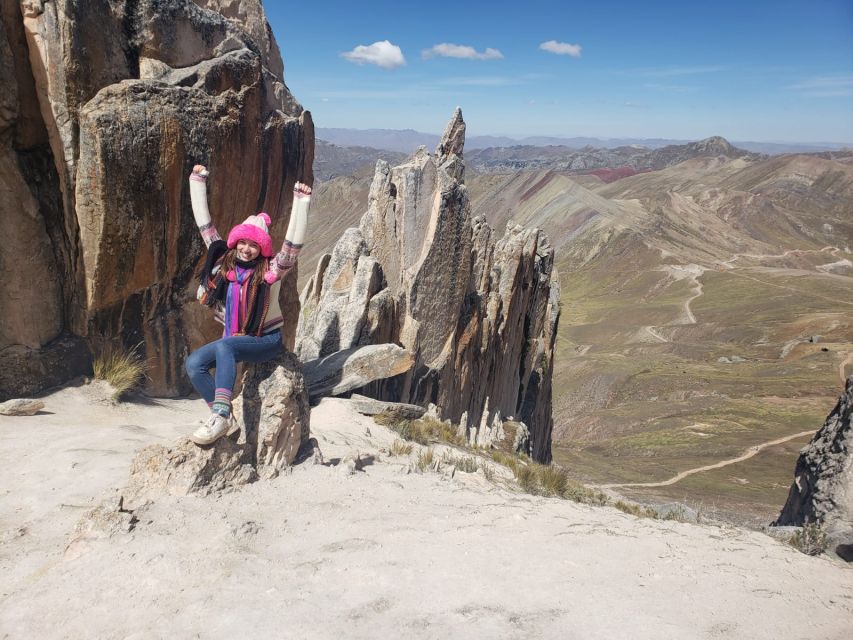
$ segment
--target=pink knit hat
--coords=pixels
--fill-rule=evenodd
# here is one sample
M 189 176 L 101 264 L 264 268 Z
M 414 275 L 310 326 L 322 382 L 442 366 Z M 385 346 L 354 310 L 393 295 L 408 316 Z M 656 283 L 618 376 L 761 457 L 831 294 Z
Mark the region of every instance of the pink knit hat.
M 270 217 L 264 211 L 256 215 L 251 215 L 242 223 L 232 228 L 228 235 L 227 246 L 231 249 L 235 248 L 239 240 L 249 240 L 254 242 L 260 246 L 262 256 L 269 258 L 273 256 L 272 240 L 268 232 L 268 228 L 271 223 Z

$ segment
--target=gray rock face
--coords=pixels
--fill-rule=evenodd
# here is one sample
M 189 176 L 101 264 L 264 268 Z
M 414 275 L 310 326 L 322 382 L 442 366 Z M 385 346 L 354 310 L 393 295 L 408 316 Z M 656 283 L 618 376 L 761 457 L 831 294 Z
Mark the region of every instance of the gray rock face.
M 302 294 L 303 312 L 297 332 L 297 352 L 303 359 L 323 357 L 343 348 L 394 341 L 414 355 L 414 366 L 404 374 L 367 385 L 363 392 L 377 399 L 421 405 L 437 404 L 443 417 L 458 423 L 465 414 L 467 435 L 482 444 L 500 431 L 494 420 L 499 415 L 513 415 L 530 427 L 532 455 L 539 461 L 550 461 L 551 393 L 554 342 L 559 314 L 559 290 L 553 265 L 553 251 L 542 231 L 511 226 L 499 241 L 483 218 L 472 219 L 464 175 L 463 153 L 465 124 L 458 109 L 449 123 L 434 156 L 421 147 L 407 163 L 393 168 L 379 160 L 368 198 L 368 208 L 357 229 L 349 229 L 306 286 Z
M 216 325 L 194 308 L 192 278 L 204 250 L 190 211 L 186 176 L 194 163 L 204 163 L 212 169 L 209 197 L 211 211 L 222 234 L 249 214 L 266 209 L 273 217 L 273 237 L 283 237 L 294 181 L 312 182 L 313 123 L 284 85 L 282 62 L 259 0 L 144 0 L 132 3 L 30 0 L 20 3 L 3 1 L 0 13 L 0 153 L 0 205 L 7 214 L 0 219 L 0 231 L 16 242 L 0 244 L 0 267 L 7 275 L 0 288 L 0 398 L 23 394 L 8 355 L 26 350 L 34 371 L 52 368 L 40 362 L 64 361 L 45 385 L 54 384 L 90 366 L 74 344 L 93 337 L 118 338 L 127 348 L 139 344 L 149 366 L 147 392 L 171 396 L 191 389 L 181 367 L 186 352 L 217 335 Z M 295 273 L 282 285 L 282 308 L 296 307 Z M 297 314 L 293 313 L 283 333 L 292 347 Z
M 304 368 L 306 382 L 311 400 L 316 401 L 325 396 L 341 395 L 380 379 L 405 373 L 411 369 L 413 362 L 412 355 L 400 346 L 391 343 L 345 349 L 305 363 Z
M 279 359 L 247 368 L 243 378 L 242 392 L 233 402 L 233 413 L 240 431 L 221 438 L 210 446 L 200 447 L 184 437 L 172 446 L 154 445 L 141 450 L 131 465 L 130 482 L 123 493 L 132 505 L 159 494 L 186 495 L 190 493 L 206 493 L 242 485 L 260 478 L 272 478 L 295 461 L 300 449 L 309 442 L 310 411 L 307 392 L 299 365 L 292 353 L 286 353 Z
M 15 416 L 30 416 L 34 415 L 44 408 L 44 402 L 38 400 L 21 398 L 23 399 L 15 399 L 0 403 L 0 415 Z
M 845 391 L 823 425 L 817 432 L 809 444 L 801 452 L 795 467 L 795 479 L 790 489 L 787 501 L 774 525 L 800 526 L 809 523 L 818 523 L 822 525 L 832 542 L 845 547 L 853 560 L 853 430 L 850 425 L 853 412 L 853 376 L 847 378 Z
M 300 448 L 308 441 L 310 428 L 310 412 L 308 392 L 299 363 L 292 353 L 286 353 L 277 360 L 248 367 L 243 379 L 243 388 L 234 408 L 234 414 L 243 434 L 243 439 L 254 449 L 253 461 L 261 477 L 268 477 L 293 463 Z

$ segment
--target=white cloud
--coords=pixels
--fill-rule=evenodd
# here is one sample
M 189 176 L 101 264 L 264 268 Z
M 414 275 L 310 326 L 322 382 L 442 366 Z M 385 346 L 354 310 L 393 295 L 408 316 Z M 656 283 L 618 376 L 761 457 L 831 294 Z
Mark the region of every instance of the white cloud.
M 498 50 L 493 48 L 486 48 L 484 52 L 477 52 L 474 47 L 447 43 L 435 44 L 431 49 L 426 49 L 422 51 L 421 55 L 423 59 L 427 59 L 435 57 L 446 57 L 479 60 L 503 59 L 504 55 Z
M 382 68 L 391 69 L 405 65 L 406 61 L 400 48 L 387 40 L 376 42 L 368 46 L 362 45 L 356 46 L 352 51 L 339 54 L 349 61 L 358 64 L 374 64 Z
M 811 78 L 797 84 L 786 87 L 792 89 L 838 90 L 853 87 L 853 75 L 832 75 L 828 76 L 819 76 Z
M 539 45 L 539 49 L 559 55 L 568 55 L 574 57 L 581 57 L 582 46 L 578 44 L 573 44 L 558 42 L 554 40 L 550 40 Z
M 853 75 L 843 75 L 837 74 L 812 77 L 796 84 L 785 87 L 790 90 L 799 91 L 801 96 L 810 97 L 841 97 L 853 95 Z
M 644 77 L 659 77 L 663 78 L 698 74 L 713 73 L 723 71 L 725 67 L 718 65 L 706 65 L 704 66 L 690 66 L 641 69 L 629 72 L 629 74 Z

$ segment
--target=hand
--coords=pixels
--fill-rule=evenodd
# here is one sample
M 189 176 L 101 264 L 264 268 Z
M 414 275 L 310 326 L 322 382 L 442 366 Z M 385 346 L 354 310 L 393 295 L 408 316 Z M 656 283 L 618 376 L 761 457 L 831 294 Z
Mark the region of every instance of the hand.
M 200 175 L 202 177 L 206 178 L 209 174 L 209 172 L 205 166 L 200 164 L 198 164 L 193 167 L 192 172 L 194 174 Z
M 303 198 L 311 196 L 312 191 L 311 187 L 305 184 L 300 182 L 296 182 L 293 189 L 295 198 Z

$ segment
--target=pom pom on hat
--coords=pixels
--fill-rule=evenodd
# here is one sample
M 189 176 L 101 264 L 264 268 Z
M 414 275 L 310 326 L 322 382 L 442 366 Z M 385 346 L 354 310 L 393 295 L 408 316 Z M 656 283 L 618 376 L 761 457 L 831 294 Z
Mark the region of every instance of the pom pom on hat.
M 235 248 L 238 241 L 243 240 L 249 240 L 254 242 L 259 245 L 262 256 L 269 258 L 274 255 L 272 247 L 272 240 L 268 232 L 268 228 L 271 222 L 269 214 L 262 212 L 257 215 L 251 215 L 242 223 L 232 228 L 228 235 L 227 246 L 231 249 Z

